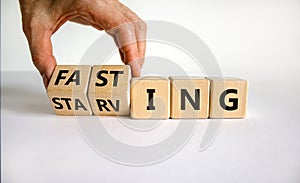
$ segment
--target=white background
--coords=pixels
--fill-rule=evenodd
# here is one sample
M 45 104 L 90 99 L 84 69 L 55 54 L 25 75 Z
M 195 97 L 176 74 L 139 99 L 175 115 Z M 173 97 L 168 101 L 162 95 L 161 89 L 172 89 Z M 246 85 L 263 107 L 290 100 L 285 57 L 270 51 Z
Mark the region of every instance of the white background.
M 239 75 L 245 73 L 255 73 L 269 78 L 271 74 L 279 74 L 283 72 L 296 72 L 300 66 L 299 62 L 300 54 L 299 50 L 300 46 L 300 10 L 300 2 L 296 0 L 265 0 L 239 1 L 235 0 L 223 1 L 222 0 L 210 1 L 189 0 L 183 1 L 121 1 L 137 13 L 141 17 L 146 20 L 164 20 L 179 24 L 189 29 L 205 41 L 216 57 L 225 75 Z M 1 26 L 2 30 L 2 70 L 33 70 L 28 48 L 27 43 L 21 29 L 21 20 L 18 2 L 15 0 L 11 1 L 5 0 L 2 4 Z M 92 28 L 78 25 L 74 23 L 66 23 L 53 37 L 54 53 L 59 64 L 74 64 L 79 63 L 80 59 L 86 50 L 102 33 Z M 163 51 L 148 49 L 148 55 L 161 55 Z
M 300 122 L 299 118 L 300 100 L 299 94 L 300 64 L 300 1 L 294 0 L 241 0 L 215 1 L 191 0 L 179 1 L 157 0 L 121 1 L 144 19 L 164 20 L 179 24 L 187 28 L 204 40 L 215 56 L 224 75 L 241 77 L 250 81 L 249 95 L 248 116 L 245 120 L 225 120 L 222 128 L 213 144 L 205 152 L 198 152 L 201 134 L 208 123 L 202 122 L 192 139 L 180 152 L 170 159 L 159 164 L 146 167 L 129 167 L 113 163 L 100 156 L 91 149 L 81 137 L 73 118 L 60 118 L 50 113 L 51 108 L 39 77 L 31 62 L 27 43 L 21 29 L 21 18 L 17 0 L 1 0 L 1 71 L 33 71 L 36 72 L 22 79 L 14 77 L 13 72 L 2 72 L 2 116 L 1 120 L 2 138 L 2 181 L 7 182 L 147 182 L 294 182 L 300 182 Z M 54 53 L 59 64 L 78 64 L 85 51 L 102 33 L 91 28 L 67 22 L 53 37 Z M 148 45 L 147 56 L 164 56 L 176 60 L 175 53 L 161 49 L 157 49 L 155 45 Z M 184 61 L 177 59 L 179 64 Z

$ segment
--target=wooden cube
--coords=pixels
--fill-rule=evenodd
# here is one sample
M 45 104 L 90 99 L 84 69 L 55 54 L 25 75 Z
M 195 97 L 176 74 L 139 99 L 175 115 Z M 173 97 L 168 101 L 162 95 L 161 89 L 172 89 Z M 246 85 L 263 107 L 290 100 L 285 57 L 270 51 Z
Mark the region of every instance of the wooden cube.
M 169 98 L 170 88 L 169 79 L 157 76 L 146 76 L 148 77 L 133 78 L 131 81 L 131 117 L 138 119 L 165 119 L 169 118 L 169 108 L 170 103 Z
M 211 83 L 210 113 L 209 118 L 244 118 L 246 115 L 247 100 L 248 90 L 248 82 L 245 80 L 237 78 L 208 78 Z
M 131 73 L 130 66 L 126 65 L 97 65 L 93 66 L 91 74 L 89 86 L 88 95 L 92 110 L 95 115 L 129 115 L 130 99 L 129 100 L 130 94 L 130 86 Z
M 54 109 L 57 115 L 91 115 L 92 113 L 87 96 L 87 90 L 90 76 L 91 66 L 83 65 L 79 66 L 69 65 L 57 65 L 52 76 L 47 88 L 47 92 Z
M 209 106 L 209 87 L 210 83 L 207 79 L 203 77 L 193 76 L 192 77 L 186 76 L 177 76 L 175 77 L 169 77 L 171 84 L 171 118 L 208 118 Z

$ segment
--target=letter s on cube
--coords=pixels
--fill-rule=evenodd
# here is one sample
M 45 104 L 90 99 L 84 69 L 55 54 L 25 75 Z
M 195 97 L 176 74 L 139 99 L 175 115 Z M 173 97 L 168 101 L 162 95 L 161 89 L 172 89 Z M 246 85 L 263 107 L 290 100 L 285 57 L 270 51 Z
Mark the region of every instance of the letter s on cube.
M 48 86 L 47 89 L 48 96 L 57 115 L 91 115 L 92 113 L 87 96 L 87 88 L 88 88 L 91 66 L 85 65 L 76 66 L 74 65 L 57 65 L 54 71 Z
M 105 116 L 128 115 L 130 106 L 130 87 L 129 85 L 131 77 L 131 73 L 130 66 L 126 65 L 94 65 L 91 72 L 89 87 L 88 91 L 88 95 L 92 110 L 95 115 Z

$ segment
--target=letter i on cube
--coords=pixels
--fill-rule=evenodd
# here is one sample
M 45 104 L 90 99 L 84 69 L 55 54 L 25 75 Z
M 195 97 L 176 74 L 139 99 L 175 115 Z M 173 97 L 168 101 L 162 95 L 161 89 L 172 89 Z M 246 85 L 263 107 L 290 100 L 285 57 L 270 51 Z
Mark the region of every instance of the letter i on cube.
M 131 93 L 130 91 L 131 99 L 131 117 L 137 119 L 165 119 L 169 118 L 169 113 L 170 103 L 169 96 L 170 90 L 169 81 L 167 78 L 155 76 L 146 76 L 148 77 L 133 78 L 131 81 Z

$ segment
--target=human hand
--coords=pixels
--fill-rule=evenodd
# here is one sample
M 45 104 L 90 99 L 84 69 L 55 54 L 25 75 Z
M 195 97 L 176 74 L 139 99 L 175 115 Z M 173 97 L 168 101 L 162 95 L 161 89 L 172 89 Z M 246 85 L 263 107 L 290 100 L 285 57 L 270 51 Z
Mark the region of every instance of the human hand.
M 19 0 L 21 9 L 22 16 L 23 30 L 28 41 L 33 63 L 39 71 L 43 79 L 46 88 L 56 65 L 56 60 L 52 52 L 51 36 L 68 20 L 86 25 L 90 25 L 99 30 L 104 30 L 113 37 L 117 46 L 118 46 L 120 55 L 123 62 L 131 66 L 132 74 L 134 76 L 139 76 L 144 60 L 146 45 L 146 24 L 133 12 L 123 4 L 116 0 L 64 0 L 60 1 L 54 0 Z

